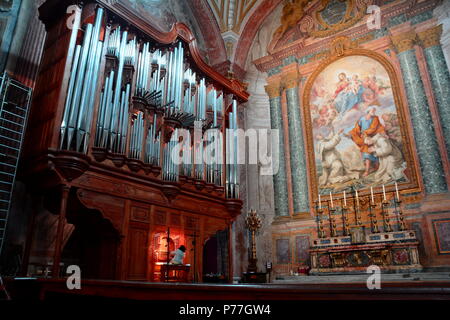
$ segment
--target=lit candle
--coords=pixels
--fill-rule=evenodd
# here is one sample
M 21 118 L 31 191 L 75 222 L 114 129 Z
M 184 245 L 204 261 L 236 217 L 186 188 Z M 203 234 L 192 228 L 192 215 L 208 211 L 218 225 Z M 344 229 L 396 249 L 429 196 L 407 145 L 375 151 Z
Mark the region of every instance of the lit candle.
M 334 208 L 333 200 L 331 190 L 329 194 L 331 195 L 330 196 L 331 204 L 331 208 Z
M 395 182 L 395 186 L 396 192 L 397 201 L 401 200 L 399 198 L 399 192 L 397 182 Z
M 386 201 L 386 197 L 385 188 L 384 184 L 382 185 L 383 193 L 383 200 Z
M 319 201 L 318 199 L 319 203 L 319 209 L 321 209 L 321 197 L 319 193 Z
M 359 206 L 359 201 L 358 192 L 355 188 L 355 193 L 357 204 L 358 208 Z
M 347 205 L 346 198 L 346 194 L 345 189 L 343 193 L 344 201 L 344 207 L 348 206 Z
M 373 205 L 374 201 L 373 186 L 372 188 L 371 186 L 371 202 Z

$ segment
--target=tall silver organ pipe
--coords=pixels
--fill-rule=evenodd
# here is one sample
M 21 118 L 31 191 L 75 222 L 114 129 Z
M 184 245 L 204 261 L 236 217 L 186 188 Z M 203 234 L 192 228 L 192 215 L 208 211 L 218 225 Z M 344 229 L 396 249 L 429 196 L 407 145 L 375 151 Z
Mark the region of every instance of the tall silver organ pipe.
M 114 152 L 119 153 L 118 128 L 119 121 L 119 117 L 121 105 L 120 97 L 122 96 L 121 88 L 123 72 L 123 68 L 125 63 L 125 53 L 127 45 L 127 40 L 128 32 L 126 31 L 122 33 L 121 42 L 119 50 L 119 61 L 114 93 L 112 105 L 112 109 L 110 123 L 110 128 L 111 132 L 109 138 L 109 143 L 111 148 Z
M 191 139 L 190 134 L 188 134 L 183 137 L 182 154 L 182 173 L 184 176 L 191 177 L 192 175 L 192 154 Z
M 191 70 L 192 69 L 187 69 L 184 75 L 184 82 L 185 86 L 183 111 L 187 113 L 194 114 L 195 110 L 195 106 L 196 84 L 196 73 Z
M 178 129 L 175 129 L 169 142 L 165 145 L 164 150 L 163 172 L 162 173 L 163 179 L 167 181 L 178 181 L 179 173 L 179 164 L 172 158 L 173 152 L 176 146 L 179 142 Z
M 106 74 L 98 112 L 95 145 L 97 147 L 108 149 L 113 153 L 124 154 L 127 142 L 131 89 L 131 76 L 129 75 L 124 77 L 124 72 L 133 72 L 125 70 L 133 70 L 136 62 L 136 39 L 127 42 L 128 32 L 120 32 L 120 26 L 110 34 L 106 53 L 108 59 L 117 61 L 117 68 L 111 70 Z
M 104 12 L 102 8 L 98 8 L 96 14 L 94 25 L 88 23 L 86 26 L 82 45 L 76 45 L 71 71 L 61 127 L 60 147 L 63 148 L 80 152 L 87 152 L 87 146 L 89 139 L 92 114 L 97 90 L 98 74 L 102 54 L 103 43 L 100 39 L 100 32 L 102 28 L 102 21 Z
M 129 158 L 141 160 L 142 150 L 142 145 L 144 133 L 144 116 L 143 112 L 137 112 L 136 118 L 133 122 L 131 130 L 130 141 L 130 145 Z
M 227 131 L 227 169 L 227 196 L 231 198 L 239 198 L 239 174 L 238 155 L 239 149 L 238 151 L 239 144 L 237 132 L 237 101 L 233 99 L 232 104 L 232 112 L 229 113 L 229 128 Z
M 136 86 L 136 96 L 144 96 L 147 91 L 154 88 L 149 88 L 149 76 L 151 71 L 151 67 L 152 61 L 151 62 L 152 55 L 149 50 L 150 43 L 146 42 L 143 46 L 142 52 L 139 53 L 139 59 L 137 71 Z
M 206 118 L 206 101 L 207 97 L 206 92 L 206 83 L 204 78 L 203 77 L 200 81 L 198 88 L 198 106 L 196 118 L 198 120 L 205 120 Z
M 146 146 L 145 163 L 151 164 L 156 166 L 160 166 L 160 152 L 161 142 L 160 144 L 161 136 L 161 132 L 157 133 L 156 131 L 157 127 L 157 119 L 158 115 L 154 115 L 153 123 L 149 126 L 146 142 Z

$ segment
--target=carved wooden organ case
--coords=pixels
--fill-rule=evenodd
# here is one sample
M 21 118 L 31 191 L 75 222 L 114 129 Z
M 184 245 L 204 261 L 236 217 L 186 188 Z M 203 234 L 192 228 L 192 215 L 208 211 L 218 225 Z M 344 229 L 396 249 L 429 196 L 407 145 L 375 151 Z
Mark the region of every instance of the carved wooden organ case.
M 242 208 L 242 202 L 239 198 L 239 172 L 234 155 L 237 145 L 235 139 L 226 139 L 227 129 L 237 128 L 237 109 L 249 97 L 241 83 L 224 77 L 204 63 L 191 31 L 183 24 L 177 22 L 169 33 L 161 33 L 120 2 L 102 1 L 84 1 L 83 6 L 71 1 L 47 1 L 40 9 L 40 16 L 48 31 L 27 134 L 24 159 L 24 179 L 35 194 L 43 195 L 50 211 L 59 216 L 53 255 L 54 275 L 62 274 L 58 264 L 64 257 L 65 247 L 71 245 L 64 227 L 67 222 L 83 229 L 87 224 L 96 226 L 86 217 L 98 215 L 111 226 L 118 239 L 116 243 L 104 245 L 94 255 L 100 270 L 88 270 L 92 277 L 131 280 L 154 280 L 154 262 L 160 260 L 167 243 L 187 246 L 187 263 L 196 264 L 192 276 L 200 280 L 202 261 L 202 247 L 207 238 L 219 231 L 229 228 Z M 166 235 L 169 228 L 171 236 L 168 242 Z M 205 152 L 206 147 L 217 151 Z

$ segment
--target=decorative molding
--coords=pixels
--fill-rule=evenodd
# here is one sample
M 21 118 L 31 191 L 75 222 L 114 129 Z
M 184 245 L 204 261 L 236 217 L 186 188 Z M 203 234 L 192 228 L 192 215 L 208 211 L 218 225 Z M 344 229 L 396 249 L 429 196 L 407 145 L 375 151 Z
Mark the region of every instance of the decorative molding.
M 297 71 L 292 71 L 288 73 L 283 75 L 282 76 L 281 85 L 283 89 L 291 89 L 297 87 L 299 84 L 300 76 Z
M 346 51 L 352 48 L 352 44 L 351 40 L 348 37 L 342 36 L 334 39 L 331 44 L 331 55 L 342 56 L 345 52 Z
M 440 41 L 443 30 L 443 28 L 442 24 L 439 25 L 431 28 L 424 31 L 418 33 L 418 37 L 422 46 L 425 48 L 431 47 L 433 46 L 440 45 Z
M 265 90 L 268 95 L 270 99 L 279 97 L 281 96 L 281 92 L 280 83 L 278 82 L 271 82 L 273 83 L 269 83 L 266 87 L 265 85 Z
M 415 31 L 412 30 L 398 35 L 392 36 L 391 35 L 391 40 L 398 53 L 399 53 L 413 49 L 414 46 L 416 42 L 417 35 Z

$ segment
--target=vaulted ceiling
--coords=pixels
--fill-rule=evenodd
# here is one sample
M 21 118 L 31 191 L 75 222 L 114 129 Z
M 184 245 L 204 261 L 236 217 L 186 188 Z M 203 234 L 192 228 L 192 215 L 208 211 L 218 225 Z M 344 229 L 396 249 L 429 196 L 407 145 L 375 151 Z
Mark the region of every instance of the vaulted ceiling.
M 207 0 L 208 3 L 213 11 L 219 26 L 222 33 L 229 31 L 235 32 L 236 34 L 240 34 L 241 28 L 242 30 L 243 23 L 264 0 Z
M 260 26 L 266 18 L 283 0 L 161 0 L 120 0 L 128 3 L 141 14 L 147 16 L 152 23 L 162 30 L 167 31 L 176 20 L 187 24 L 198 38 L 200 49 L 204 52 L 206 61 L 220 72 L 224 74 L 231 70 L 237 78 L 243 79 L 245 74 L 244 65 L 253 40 Z

